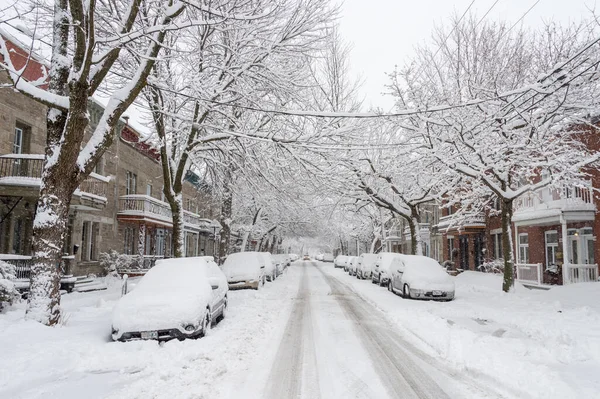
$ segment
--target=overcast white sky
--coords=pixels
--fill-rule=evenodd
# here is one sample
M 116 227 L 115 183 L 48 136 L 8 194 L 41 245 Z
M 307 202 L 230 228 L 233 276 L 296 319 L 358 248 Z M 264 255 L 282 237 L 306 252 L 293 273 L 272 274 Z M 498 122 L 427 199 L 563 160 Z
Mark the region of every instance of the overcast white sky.
M 474 0 L 345 0 L 342 7 L 342 17 L 340 21 L 340 27 L 343 37 L 353 45 L 352 58 L 353 73 L 362 76 L 364 81 L 363 90 L 365 97 L 365 106 L 374 105 L 388 111 L 393 105 L 392 99 L 381 94 L 387 81 L 384 73 L 393 71 L 395 65 L 402 65 L 413 53 L 413 47 L 417 44 L 429 40 L 434 24 L 443 22 L 447 24 L 449 16 L 456 12 L 461 16 Z M 572 19 L 576 21 L 589 14 L 588 8 L 594 8 L 598 0 L 540 0 L 521 22 L 525 26 L 533 27 L 540 26 L 544 21 L 553 20 L 567 22 Z M 486 19 L 517 21 L 537 0 L 499 0 L 489 13 Z M 483 17 L 496 0 L 475 0 L 470 10 Z

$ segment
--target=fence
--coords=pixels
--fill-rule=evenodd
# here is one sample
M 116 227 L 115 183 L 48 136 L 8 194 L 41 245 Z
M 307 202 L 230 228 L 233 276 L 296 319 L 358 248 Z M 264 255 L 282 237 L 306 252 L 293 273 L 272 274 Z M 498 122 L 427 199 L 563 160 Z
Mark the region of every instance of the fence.
M 8 255 L 2 255 L 1 260 L 8 263 L 13 265 L 16 270 L 16 280 L 29 280 L 31 276 L 31 269 L 33 261 L 31 256 L 15 255 L 14 256 Z M 71 271 L 71 262 L 74 260 L 72 256 L 64 257 L 60 263 L 60 271 L 62 276 L 70 275 Z
M 598 280 L 598 264 L 568 264 L 567 267 L 567 271 L 568 283 L 594 282 Z
M 518 281 L 540 285 L 542 284 L 542 263 L 536 264 L 516 264 L 517 278 Z

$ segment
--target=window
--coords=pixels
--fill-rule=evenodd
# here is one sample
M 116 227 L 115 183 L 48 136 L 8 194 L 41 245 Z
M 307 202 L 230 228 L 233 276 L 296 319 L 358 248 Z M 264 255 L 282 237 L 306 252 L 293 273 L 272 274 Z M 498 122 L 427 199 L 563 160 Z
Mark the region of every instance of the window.
M 146 195 L 148 196 L 152 196 L 152 186 L 149 182 L 146 186 Z
M 551 266 L 556 265 L 556 254 L 558 250 L 558 233 L 555 229 L 551 231 L 546 231 L 545 234 L 546 258 L 546 268 L 549 268 Z
M 99 222 L 84 221 L 82 226 L 82 230 L 81 261 L 92 261 L 97 260 L 98 250 L 97 246 L 98 242 L 99 232 Z
M 448 248 L 448 256 L 450 260 L 454 260 L 454 251 L 453 253 L 454 247 L 454 237 L 449 237 L 447 238 Z
M 124 230 L 124 254 L 131 255 L 133 255 L 135 251 L 135 229 L 132 227 L 126 227 Z
M 15 154 L 25 154 L 29 152 L 29 142 L 31 134 L 31 127 L 27 125 L 20 122 L 17 122 L 15 126 L 12 151 Z
M 157 229 L 156 232 L 156 255 L 159 256 L 164 256 L 165 252 L 165 243 L 166 245 L 165 237 L 165 230 L 163 229 Z
M 104 175 L 104 156 L 102 156 L 98 161 L 95 166 L 93 172 L 98 174 L 100 175 Z
M 13 151 L 11 151 L 15 154 L 22 154 L 23 148 L 23 129 L 19 127 L 15 127 L 15 133 L 13 143 Z
M 503 257 L 502 235 L 502 233 L 494 233 L 496 234 L 491 234 L 491 239 L 493 248 L 492 249 L 492 253 L 493 259 L 502 259 Z
M 518 235 L 519 242 L 518 247 L 519 245 L 519 254 L 518 263 L 529 263 L 529 250 L 528 235 L 527 233 L 523 233 Z
M 22 249 L 23 231 L 23 220 L 20 218 L 15 218 L 13 226 L 13 233 L 12 252 L 15 254 L 21 254 Z
M 130 195 L 138 193 L 137 192 L 137 175 L 127 170 L 126 175 L 126 195 Z

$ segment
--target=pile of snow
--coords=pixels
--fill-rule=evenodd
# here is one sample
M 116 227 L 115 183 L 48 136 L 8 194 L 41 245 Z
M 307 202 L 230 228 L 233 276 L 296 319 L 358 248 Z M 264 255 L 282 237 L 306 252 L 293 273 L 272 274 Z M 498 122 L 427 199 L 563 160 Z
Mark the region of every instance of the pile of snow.
M 206 314 L 206 307 L 210 300 L 212 291 L 206 270 L 208 267 L 205 260 L 200 258 L 179 258 L 161 260 L 143 277 L 134 290 L 123 297 L 116 305 L 113 314 L 112 328 L 120 332 L 134 332 L 177 328 L 182 329 L 187 325 L 198 325 Z
M 61 301 L 65 323 L 52 329 L 24 318 L 25 302 L 18 303 L 0 316 L 0 354 L 0 398 L 25 399 L 64 398 L 110 399 L 159 398 L 230 398 L 233 391 L 237 392 L 248 374 L 248 367 L 269 368 L 271 360 L 267 354 L 283 333 L 297 286 L 293 269 L 291 279 L 284 276 L 279 284 L 268 285 L 259 291 L 249 290 L 229 292 L 229 310 L 226 318 L 212 329 L 207 337 L 198 340 L 170 341 L 162 344 L 152 341 L 113 342 L 110 336 L 111 312 L 121 294 L 119 284 L 109 284 L 108 290 L 64 295 Z M 134 285 L 140 278 L 129 279 Z
M 502 292 L 502 275 L 474 272 L 465 272 L 454 278 L 457 298 L 451 302 L 439 302 L 404 299 L 365 281 L 356 280 L 337 272 L 323 268 L 352 287 L 361 296 L 383 311 L 408 340 L 430 355 L 441 358 L 458 371 L 472 376 L 477 379 L 496 381 L 490 383 L 503 389 L 508 397 L 555 398 L 596 398 L 600 389 L 600 288 L 599 283 L 585 283 L 553 287 L 549 290 L 530 290 L 518 284 L 512 293 Z

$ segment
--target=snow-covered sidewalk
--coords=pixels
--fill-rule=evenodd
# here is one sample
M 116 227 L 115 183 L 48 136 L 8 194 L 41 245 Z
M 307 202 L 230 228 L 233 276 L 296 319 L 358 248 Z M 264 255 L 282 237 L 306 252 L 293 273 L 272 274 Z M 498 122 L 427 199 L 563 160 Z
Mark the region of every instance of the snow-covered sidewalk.
M 324 269 L 352 287 L 357 293 L 383 311 L 411 342 L 434 356 L 444 359 L 459 371 L 495 382 L 514 397 L 550 398 L 597 398 L 600 388 L 600 284 L 592 283 L 555 287 L 548 291 L 530 290 L 518 285 L 514 293 L 506 294 L 501 291 L 502 276 L 475 272 L 466 272 L 455 278 L 457 296 L 454 301 L 447 303 L 427 301 L 405 300 L 366 280 L 359 280 L 328 264 L 324 264 Z
M 143 398 L 160 397 L 179 398 L 226 397 L 231 389 L 231 384 L 247 373 L 248 365 L 257 363 L 274 335 L 278 334 L 277 326 L 284 326 L 290 311 L 291 300 L 297 292 L 297 280 L 285 275 L 273 283 L 269 283 L 260 291 L 232 291 L 229 295 L 230 310 L 226 319 L 213 328 L 208 337 L 197 340 L 173 341 L 162 344 L 152 341 L 117 343 L 110 340 L 110 327 L 111 311 L 120 294 L 120 284 L 112 284 L 106 291 L 67 294 L 63 297 L 62 306 L 69 315 L 64 326 L 48 328 L 34 322 L 23 320 L 24 303 L 0 316 L 0 398 L 62 398 Z

